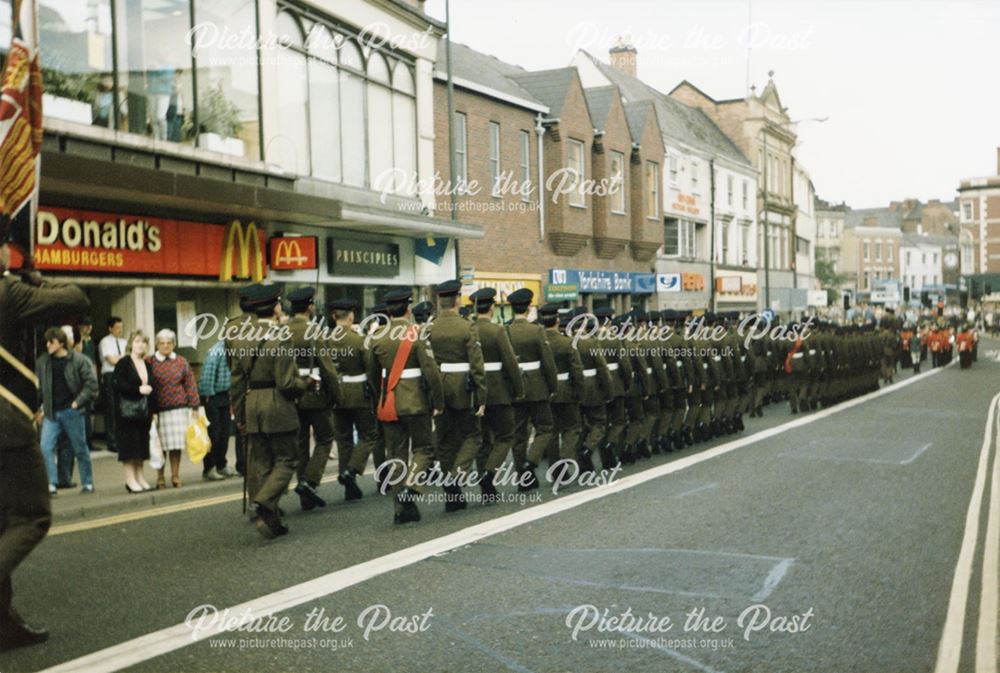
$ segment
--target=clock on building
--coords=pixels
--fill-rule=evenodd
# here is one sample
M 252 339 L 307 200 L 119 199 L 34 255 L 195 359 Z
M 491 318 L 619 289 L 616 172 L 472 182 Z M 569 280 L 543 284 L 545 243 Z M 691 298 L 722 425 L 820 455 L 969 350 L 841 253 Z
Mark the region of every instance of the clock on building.
M 944 265 L 948 269 L 953 269 L 957 268 L 958 264 L 958 259 L 957 255 L 953 252 L 949 252 L 944 255 L 943 259 Z

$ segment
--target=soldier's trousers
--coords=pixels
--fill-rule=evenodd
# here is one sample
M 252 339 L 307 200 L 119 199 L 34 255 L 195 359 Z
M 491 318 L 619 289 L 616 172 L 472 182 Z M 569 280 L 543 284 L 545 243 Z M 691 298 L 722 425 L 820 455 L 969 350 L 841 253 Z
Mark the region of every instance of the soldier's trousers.
M 607 413 L 604 405 L 597 406 L 580 406 L 580 411 L 582 422 L 582 429 L 577 449 L 586 448 L 596 452 L 606 440 L 608 432 Z
M 643 406 L 644 420 L 640 432 L 640 439 L 646 439 L 648 442 L 653 435 L 659 422 L 660 410 L 659 393 L 653 393 L 643 400 Z
M 307 482 L 315 486 L 319 484 L 324 474 L 334 439 L 334 427 L 332 415 L 329 409 L 298 410 L 300 424 L 297 441 L 298 445 L 298 461 L 296 473 L 299 482 Z M 315 442 L 310 452 L 311 437 L 315 437 Z
M 607 411 L 606 415 L 607 419 L 608 427 L 605 440 L 613 445 L 619 451 L 620 451 L 626 425 L 625 410 L 625 397 L 615 397 L 606 406 Z
M 51 522 L 50 500 L 48 490 L 48 477 L 37 438 L 32 438 L 30 443 L 16 447 L 0 449 L 0 615 L 7 615 L 12 598 L 11 576 L 16 568 L 41 541 L 47 533 Z
M 581 419 L 579 403 L 552 403 L 551 406 L 557 438 L 558 444 L 558 459 L 576 459 L 581 432 Z
M 681 429 L 685 423 L 685 420 L 688 413 L 687 402 L 687 394 L 684 388 L 675 388 L 672 393 L 673 398 L 672 407 L 670 412 L 669 429 L 673 431 L 677 431 Z
M 626 409 L 628 417 L 628 421 L 625 436 L 625 442 L 633 448 L 642 435 L 645 423 L 645 416 L 642 396 L 638 395 L 630 395 L 625 398 Z
M 429 414 L 414 415 L 400 416 L 398 421 L 381 423 L 384 430 L 386 458 L 394 463 L 385 467 L 382 476 L 392 478 L 389 492 L 394 496 L 406 486 L 417 492 L 422 492 L 422 487 L 413 481 L 431 466 L 433 459 L 433 442 L 431 418 Z M 394 499 L 394 505 L 397 512 L 402 511 L 402 505 Z M 399 473 L 405 465 L 406 475 Z
M 459 472 L 470 473 L 474 461 L 482 448 L 482 436 L 479 417 L 475 416 L 473 409 L 457 409 L 446 407 L 443 414 L 435 418 L 436 438 L 442 469 L 452 474 Z
M 339 470 L 351 469 L 359 474 L 363 474 L 369 457 L 374 449 L 378 436 L 376 418 L 369 408 L 335 408 L 333 412 L 334 433 L 337 446 Z M 354 436 L 355 428 L 358 434 L 358 441 L 355 445 Z
M 291 480 L 296 471 L 298 459 L 298 431 L 272 434 L 254 433 L 248 436 L 252 462 L 247 468 L 256 473 L 257 489 L 253 496 L 254 502 L 265 507 L 273 512 L 277 512 L 279 500 L 286 491 Z
M 699 409 L 698 424 L 707 424 L 715 416 L 716 412 L 715 408 L 718 400 L 718 394 L 711 384 L 706 384 L 706 389 L 701 392 L 701 400 Z
M 386 461 L 386 442 L 383 424 L 376 419 L 376 431 L 375 442 L 372 449 L 372 453 L 373 465 L 376 471 Z
M 515 415 L 513 405 L 487 405 L 482 422 L 482 445 L 477 462 L 480 472 L 496 471 L 505 462 L 514 442 L 515 430 Z
M 808 376 L 804 373 L 793 373 L 786 376 L 789 395 L 790 408 L 793 410 L 799 410 L 800 403 L 805 399 L 808 381 Z
M 549 448 L 554 438 L 554 426 L 551 408 L 548 401 L 539 401 L 535 402 L 519 402 L 514 404 L 515 420 L 515 437 L 512 449 L 516 467 L 520 468 L 526 460 L 538 466 L 542 459 L 547 456 Z M 529 439 L 529 424 L 535 428 L 535 435 L 529 451 L 528 445 Z

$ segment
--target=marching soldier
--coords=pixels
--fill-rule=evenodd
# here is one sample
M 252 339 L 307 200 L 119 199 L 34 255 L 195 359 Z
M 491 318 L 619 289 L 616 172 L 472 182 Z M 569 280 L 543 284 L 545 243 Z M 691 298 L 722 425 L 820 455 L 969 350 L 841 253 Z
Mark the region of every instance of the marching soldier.
M 371 345 L 369 380 L 377 394 L 379 419 L 384 430 L 385 446 L 389 459 L 396 462 L 383 478 L 382 489 L 386 490 L 385 480 L 393 480 L 389 487 L 394 503 L 394 524 L 402 524 L 421 520 L 415 500 L 422 490 L 416 480 L 430 467 L 433 457 L 433 445 L 431 415 L 438 416 L 444 412 L 444 396 L 440 372 L 426 339 L 421 337 L 418 327 L 410 322 L 412 291 L 406 287 L 388 291 L 383 298 L 390 318 L 387 330 L 383 329 Z M 406 474 L 400 476 L 396 469 L 401 462 Z
M 545 335 L 553 356 L 557 371 L 557 384 L 556 393 L 551 402 L 551 409 L 555 425 L 558 460 L 576 460 L 581 427 L 579 404 L 576 391 L 581 390 L 583 385 L 583 374 L 580 356 L 577 350 L 573 347 L 572 340 L 561 331 L 559 327 L 565 327 L 571 314 L 564 314 L 565 318 L 561 322 L 558 304 L 549 303 L 539 309 L 540 321 L 545 330 Z
M 622 452 L 622 462 L 626 464 L 634 463 L 640 457 L 651 457 L 644 431 L 646 427 L 645 403 L 653 393 L 652 368 L 648 365 L 645 353 L 635 338 L 637 311 L 633 311 L 619 318 L 619 325 L 622 330 L 620 345 L 629 361 L 633 376 L 626 398 L 626 409 L 628 417 L 625 446 Z
M 434 307 L 432 303 L 428 301 L 424 301 L 413 306 L 412 311 L 414 322 L 419 325 L 425 324 L 433 317 Z
M 364 493 L 357 484 L 357 477 L 363 474 L 369 457 L 377 440 L 377 426 L 373 408 L 374 397 L 367 375 L 370 363 L 370 353 L 365 347 L 365 339 L 353 328 L 356 311 L 358 307 L 356 300 L 349 298 L 340 298 L 327 303 L 326 307 L 335 326 L 332 340 L 328 341 L 327 345 L 339 375 L 340 397 L 339 402 L 333 410 L 333 424 L 337 447 L 339 471 L 338 482 L 345 487 L 345 500 L 350 501 L 362 498 Z M 355 431 L 358 437 L 357 445 L 354 440 Z
M 480 419 L 485 415 L 486 377 L 476 323 L 462 317 L 457 313 L 461 281 L 449 279 L 435 287 L 440 310 L 429 330 L 432 350 L 440 369 L 445 400 L 444 413 L 436 421 L 437 440 L 442 459 L 442 467 L 449 475 L 444 488 L 446 495 L 445 512 L 453 512 L 466 508 L 462 486 L 455 482 L 471 472 L 472 465 L 482 446 Z
M 688 408 L 689 395 L 692 391 L 694 376 L 690 348 L 683 335 L 684 325 L 684 313 L 669 308 L 661 313 L 664 323 L 672 329 L 666 342 L 667 354 L 664 361 L 670 383 L 672 400 L 668 437 L 669 444 L 675 451 L 694 444 L 688 419 L 696 414 L 696 410 Z
M 515 418 L 515 440 L 512 450 L 515 462 L 519 472 L 519 491 L 526 491 L 539 487 L 534 471 L 547 454 L 553 438 L 554 427 L 550 401 L 557 390 L 557 371 L 554 359 L 542 327 L 528 322 L 527 316 L 533 296 L 532 290 L 521 288 L 507 296 L 515 317 L 508 327 L 508 332 L 512 346 L 519 359 L 519 366 L 524 377 L 525 399 L 514 402 Z M 529 422 L 535 429 L 534 441 L 528 450 Z
M 789 400 L 791 413 L 796 415 L 800 410 L 800 402 L 804 400 L 808 382 L 809 366 L 810 362 L 807 358 L 809 347 L 800 336 L 794 342 L 785 357 L 784 371 L 788 377 Z M 795 322 L 788 325 L 789 330 L 798 330 L 799 326 Z M 805 411 L 804 403 L 801 411 Z
M 632 371 L 629 357 L 625 357 L 620 341 L 617 337 L 613 309 L 609 307 L 600 307 L 594 310 L 594 314 L 600 324 L 597 342 L 601 348 L 605 349 L 607 365 L 612 381 L 612 395 L 607 407 L 608 430 L 605 441 L 601 448 L 602 467 L 606 469 L 615 465 L 623 458 L 626 447 L 624 442 L 626 421 L 626 396 L 632 380 Z
M 580 393 L 580 410 L 583 426 L 577 451 L 577 458 L 583 471 L 592 471 L 596 468 L 593 463 L 592 454 L 595 449 L 601 453 L 603 468 L 610 468 L 615 461 L 614 456 L 607 442 L 608 427 L 606 407 L 614 398 L 614 388 L 611 374 L 599 341 L 593 337 L 580 337 L 577 349 L 580 357 L 583 376 L 583 383 Z M 579 326 L 578 332 L 591 335 L 597 327 L 596 318 L 588 317 Z M 586 311 L 583 307 L 578 307 L 572 316 L 579 322 L 579 316 L 584 315 Z M 575 338 L 576 334 L 570 334 L 570 338 Z
M 315 330 L 315 288 L 303 287 L 289 293 L 288 298 L 293 316 L 288 323 L 292 346 L 296 354 L 296 361 L 300 378 L 310 379 L 310 387 L 297 403 L 299 421 L 297 483 L 295 492 L 299 497 L 302 510 L 308 511 L 318 507 L 325 507 L 326 503 L 316 492 L 323 476 L 334 439 L 334 431 L 332 411 L 339 396 L 339 385 L 336 367 L 328 353 L 320 351 L 313 333 L 307 333 Z M 313 437 L 315 441 L 310 455 L 310 442 Z
M 225 349 L 227 364 L 231 374 L 230 392 L 232 413 L 237 432 L 237 456 L 242 447 L 244 458 L 243 476 L 244 484 L 244 513 L 247 512 L 247 499 L 252 501 L 258 487 L 256 471 L 250 468 L 252 462 L 246 429 L 245 403 L 248 389 L 246 380 L 238 364 L 239 359 L 255 345 L 250 335 L 255 330 L 256 318 L 250 298 L 250 285 L 239 290 L 239 306 L 242 313 L 235 325 L 226 324 L 233 329 L 225 334 Z M 250 521 L 256 521 L 256 512 L 250 511 Z
M 636 311 L 636 321 L 640 331 L 638 345 L 646 357 L 648 378 L 651 384 L 648 397 L 644 401 L 644 411 L 646 418 L 643 433 L 648 453 L 659 453 L 663 445 L 660 430 L 665 419 L 669 419 L 671 401 L 670 388 L 656 335 L 659 328 L 654 324 L 658 319 L 658 315 L 643 311 Z
M 48 638 L 48 631 L 29 626 L 12 606 L 12 573 L 47 534 L 51 520 L 50 500 L 47 475 L 40 448 L 36 422 L 40 420 L 38 382 L 31 368 L 24 363 L 31 361 L 32 331 L 24 329 L 49 320 L 64 322 L 67 315 L 82 315 L 89 309 L 89 300 L 78 287 L 44 282 L 35 274 L 20 279 L 6 271 L 9 261 L 9 250 L 6 243 L 0 243 L 0 346 L 0 449 L 0 652 L 43 642 Z
M 288 533 L 288 528 L 280 521 L 279 502 L 296 470 L 298 459 L 298 439 L 299 423 L 296 402 L 309 388 L 309 378 L 300 376 L 294 357 L 284 352 L 283 341 L 279 338 L 282 313 L 279 286 L 258 284 L 247 289 L 247 302 L 257 317 L 256 325 L 261 328 L 264 337 L 236 363 L 247 389 L 244 409 L 251 459 L 248 469 L 256 472 L 258 487 L 253 497 L 256 508 L 258 532 L 271 539 Z
M 386 459 L 386 450 L 384 432 L 381 422 L 376 422 L 376 440 L 372 450 L 372 456 L 377 492 L 384 495 L 388 492 L 382 488 L 381 477 L 383 471 L 379 469 L 384 463 Z M 389 321 L 387 306 L 384 301 L 374 305 L 367 319 L 368 333 L 361 336 L 368 336 L 388 325 Z M 373 415 L 377 399 L 377 394 L 373 404 Z
M 485 504 L 495 502 L 498 494 L 494 485 L 495 472 L 505 461 L 514 441 L 515 416 L 512 401 L 522 399 L 525 393 L 524 380 L 508 335 L 506 328 L 492 321 L 496 292 L 494 288 L 485 287 L 478 290 L 470 296 L 476 313 L 476 326 L 483 355 L 486 380 L 485 412 L 483 419 L 482 448 L 476 461 L 481 472 L 480 486 Z

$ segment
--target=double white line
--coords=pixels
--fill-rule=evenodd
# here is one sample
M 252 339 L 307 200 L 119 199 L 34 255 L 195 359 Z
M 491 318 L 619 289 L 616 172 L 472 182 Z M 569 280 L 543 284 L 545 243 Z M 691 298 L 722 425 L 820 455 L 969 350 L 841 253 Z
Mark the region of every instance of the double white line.
M 990 402 L 975 482 L 967 514 L 963 539 L 954 575 L 946 620 L 939 647 L 935 673 L 956 673 L 960 662 L 968 600 L 983 505 L 987 473 L 993 446 L 1000 446 L 1000 427 L 994 429 L 1000 392 Z M 988 516 L 983 555 L 981 593 L 976 641 L 975 673 L 997 673 L 998 601 L 998 588 L 1000 584 L 1000 473 L 1000 465 L 994 457 L 990 483 Z

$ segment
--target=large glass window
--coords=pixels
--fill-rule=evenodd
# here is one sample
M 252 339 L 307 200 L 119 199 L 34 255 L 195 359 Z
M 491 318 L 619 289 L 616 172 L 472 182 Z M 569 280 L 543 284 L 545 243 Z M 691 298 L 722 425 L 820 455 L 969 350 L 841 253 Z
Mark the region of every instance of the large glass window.
M 340 64 L 340 108 L 342 155 L 342 172 L 344 184 L 363 187 L 367 176 L 366 132 L 364 107 L 365 103 L 365 89 L 363 75 L 365 69 L 360 49 L 353 40 L 347 40 L 339 50 Z
M 416 196 L 415 188 L 417 168 L 415 84 L 411 69 L 400 61 L 395 67 L 393 74 L 393 137 L 395 166 L 397 170 L 396 192 L 410 196 Z
M 568 147 L 568 168 L 573 181 L 571 186 L 572 190 L 569 194 L 569 203 L 574 206 L 585 206 L 585 196 L 583 190 L 583 180 L 585 179 L 584 164 L 584 143 L 577 140 L 570 139 Z
M 491 194 L 496 197 L 500 196 L 500 174 L 501 170 L 500 161 L 500 125 L 495 122 L 489 122 L 489 164 L 491 187 Z
M 392 116 L 392 98 L 388 66 L 384 58 L 377 52 L 370 56 L 368 64 L 367 110 L 368 114 L 368 127 L 371 131 L 368 141 L 369 153 L 369 180 L 372 187 L 386 184 L 385 176 L 393 169 Z
M 308 59 L 310 149 L 311 149 L 313 175 L 339 183 L 343 178 L 341 163 L 340 93 L 339 74 L 336 65 L 338 59 L 337 48 L 343 41 L 334 37 L 325 26 L 314 26 L 309 36 L 308 49 L 315 58 Z
M 455 164 L 456 176 L 455 174 L 456 185 L 453 187 L 464 192 L 468 190 L 467 136 L 467 130 L 466 117 L 465 113 L 455 112 L 454 145 L 454 150 L 456 157 Z
M 612 211 L 618 213 L 625 213 L 625 207 L 624 156 L 621 152 L 612 151 L 610 155 L 610 183 Z
M 307 64 L 304 52 L 304 31 L 298 19 L 289 12 L 280 12 L 276 18 L 275 27 L 276 34 L 286 47 L 280 53 L 281 76 L 277 78 L 277 123 L 272 126 L 279 131 L 268 139 L 264 154 L 267 160 L 278 164 L 291 173 L 306 175 L 310 174 L 308 84 Z
M 675 256 L 680 254 L 680 223 L 677 218 L 667 217 L 664 221 L 664 238 L 663 255 Z

